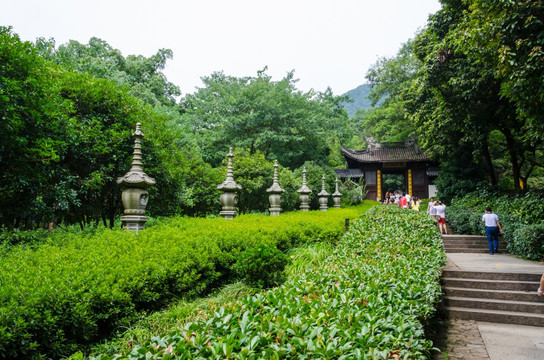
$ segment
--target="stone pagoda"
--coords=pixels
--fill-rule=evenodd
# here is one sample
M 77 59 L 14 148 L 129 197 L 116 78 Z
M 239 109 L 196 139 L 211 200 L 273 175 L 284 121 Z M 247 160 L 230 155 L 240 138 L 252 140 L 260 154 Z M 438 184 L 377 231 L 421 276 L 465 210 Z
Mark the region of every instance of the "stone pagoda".
M 266 190 L 270 194 L 269 198 L 270 206 L 269 211 L 271 216 L 279 216 L 281 212 L 281 195 L 285 190 L 281 188 L 278 182 L 278 164 L 276 159 L 274 166 L 274 177 L 272 186 Z
M 322 191 L 319 193 L 318 194 L 320 206 L 320 210 L 323 211 L 327 211 L 328 209 L 328 198 L 330 195 L 325 189 L 325 175 L 323 175 L 322 178 Z
M 146 189 L 156 183 L 154 179 L 145 174 L 142 167 L 142 161 L 141 140 L 144 136 L 141 130 L 141 123 L 136 123 L 136 131 L 131 135 L 135 137 L 134 149 L 131 169 L 124 176 L 117 178 L 117 183 L 123 187 L 122 197 L 122 201 L 124 209 L 124 214 L 121 218 L 123 228 L 127 230 L 134 230 L 138 231 L 144 229 L 147 218 L 144 214 L 149 198 L 149 194 Z
M 228 163 L 226 180 L 221 184 L 216 187 L 224 192 L 220 196 L 220 201 L 222 205 L 222 210 L 220 214 L 224 219 L 231 220 L 237 215 L 236 206 L 238 201 L 237 192 L 243 188 L 235 182 L 233 178 L 233 165 L 232 159 L 234 156 L 231 147 L 227 156 L 228 158 Z
M 342 194 L 339 192 L 338 183 L 338 178 L 336 178 L 336 189 L 334 193 L 332 195 L 334 203 L 334 207 L 337 208 L 341 208 L 341 198 Z
M 305 166 L 302 173 L 303 175 L 303 180 L 302 187 L 298 190 L 297 191 L 300 195 L 299 197 L 301 202 L 300 206 L 300 210 L 303 211 L 309 211 L 310 207 L 309 202 L 309 196 L 312 192 L 312 190 L 308 188 L 306 181 L 306 170 Z

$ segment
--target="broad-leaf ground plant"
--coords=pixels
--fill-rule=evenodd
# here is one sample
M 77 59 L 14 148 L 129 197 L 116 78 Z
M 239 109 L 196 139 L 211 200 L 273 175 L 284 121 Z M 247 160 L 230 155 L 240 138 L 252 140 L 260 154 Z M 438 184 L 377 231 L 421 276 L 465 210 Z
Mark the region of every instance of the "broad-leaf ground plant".
M 427 215 L 391 207 L 375 207 L 354 224 L 347 235 L 342 238 L 335 250 L 317 269 L 313 268 L 289 279 L 282 286 L 250 296 L 219 308 L 211 315 L 196 319 L 173 333 L 158 334 L 149 341 L 136 345 L 130 350 L 112 357 L 99 357 L 103 359 L 323 359 L 427 359 L 432 347 L 424 332 L 423 323 L 432 316 L 441 293 L 439 280 L 445 257 L 440 237 L 432 220 Z
M 233 265 L 244 250 L 263 244 L 285 251 L 302 244 L 323 241 L 336 242 L 344 232 L 344 219 L 357 217 L 376 202 L 369 202 L 359 207 L 347 209 L 331 209 L 327 212 L 287 213 L 277 217 L 258 215 L 244 215 L 229 221 L 219 218 L 212 219 L 192 218 L 167 218 L 155 221 L 154 226 L 138 233 L 104 229 L 82 235 L 70 234 L 30 246 L 16 245 L 0 248 L 0 358 L 16 359 L 47 358 L 62 358 L 84 349 L 111 335 L 112 331 L 129 325 L 144 313 L 159 310 L 177 298 L 192 298 L 205 294 L 214 288 L 236 280 Z

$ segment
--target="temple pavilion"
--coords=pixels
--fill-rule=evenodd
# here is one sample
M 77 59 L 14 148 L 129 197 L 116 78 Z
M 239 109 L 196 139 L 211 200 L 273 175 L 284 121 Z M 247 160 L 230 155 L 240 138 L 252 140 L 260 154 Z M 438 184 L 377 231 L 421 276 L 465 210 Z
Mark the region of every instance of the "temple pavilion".
M 343 180 L 358 180 L 363 179 L 368 191 L 365 199 L 383 200 L 386 190 L 394 191 L 398 189 L 382 189 L 382 175 L 387 174 L 399 174 L 404 175 L 405 187 L 404 191 L 419 198 L 428 198 L 437 194 L 434 182 L 438 174 L 438 164 L 434 161 L 420 148 L 412 141 L 404 143 L 378 143 L 370 140 L 367 148 L 363 150 L 355 150 L 347 149 L 342 144 L 342 152 L 347 165 L 347 169 L 335 169 L 337 176 Z

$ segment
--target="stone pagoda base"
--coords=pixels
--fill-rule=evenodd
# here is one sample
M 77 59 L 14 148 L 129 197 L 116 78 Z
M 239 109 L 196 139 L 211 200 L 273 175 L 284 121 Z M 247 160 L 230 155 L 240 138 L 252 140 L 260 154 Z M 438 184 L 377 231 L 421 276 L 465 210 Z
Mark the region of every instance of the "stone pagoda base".
M 136 215 L 125 215 L 120 218 L 122 222 L 122 228 L 126 230 L 132 231 L 137 230 L 135 231 L 144 230 L 145 228 L 145 223 L 146 223 L 148 219 L 146 216 Z

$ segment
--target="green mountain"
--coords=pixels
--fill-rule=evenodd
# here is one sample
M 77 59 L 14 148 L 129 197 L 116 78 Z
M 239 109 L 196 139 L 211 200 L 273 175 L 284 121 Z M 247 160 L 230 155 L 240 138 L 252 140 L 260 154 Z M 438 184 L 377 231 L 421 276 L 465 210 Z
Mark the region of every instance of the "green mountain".
M 342 95 L 346 95 L 353 99 L 353 102 L 347 103 L 348 102 L 343 103 L 344 108 L 347 110 L 350 117 L 353 116 L 358 109 L 366 109 L 371 107 L 371 102 L 368 96 L 371 90 L 371 84 L 363 84 L 355 88 Z

